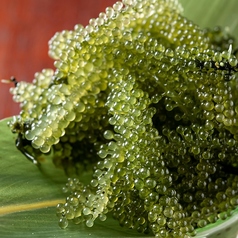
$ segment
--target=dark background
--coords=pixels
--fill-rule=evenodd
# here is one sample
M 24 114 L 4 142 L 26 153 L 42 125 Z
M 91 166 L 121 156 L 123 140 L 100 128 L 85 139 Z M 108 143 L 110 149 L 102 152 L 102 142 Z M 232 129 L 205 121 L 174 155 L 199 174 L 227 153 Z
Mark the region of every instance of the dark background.
M 68 30 L 72 30 L 76 24 L 87 25 L 90 18 L 96 18 L 100 12 L 104 11 L 107 6 L 112 6 L 117 0 L 0 0 L 0 79 L 8 79 L 14 75 L 18 81 L 32 81 L 35 73 L 40 71 L 45 68 L 53 68 L 53 61 L 48 55 L 48 42 L 57 31 Z M 12 102 L 12 96 L 9 92 L 9 88 L 14 85 L 8 84 L 4 84 L 0 82 L 0 119 L 14 115 L 19 114 L 19 104 Z

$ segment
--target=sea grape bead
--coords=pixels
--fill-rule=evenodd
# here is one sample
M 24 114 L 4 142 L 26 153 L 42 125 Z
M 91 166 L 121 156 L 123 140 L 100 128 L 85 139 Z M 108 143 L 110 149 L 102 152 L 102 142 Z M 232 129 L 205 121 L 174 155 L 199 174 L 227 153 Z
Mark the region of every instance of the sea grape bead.
M 67 218 L 63 217 L 64 218 L 60 218 L 59 223 L 60 228 L 64 229 L 68 226 L 68 222 Z

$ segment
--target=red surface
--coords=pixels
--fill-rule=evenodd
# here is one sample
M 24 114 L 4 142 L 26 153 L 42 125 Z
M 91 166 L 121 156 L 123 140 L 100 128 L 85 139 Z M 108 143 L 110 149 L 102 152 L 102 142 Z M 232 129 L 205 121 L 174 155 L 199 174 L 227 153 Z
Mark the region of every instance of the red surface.
M 67 29 L 72 30 L 75 24 L 79 24 L 87 25 L 89 19 L 97 17 L 100 12 L 104 11 L 107 6 L 111 6 L 117 0 L 0 0 L 0 79 L 8 79 L 12 76 L 16 77 L 18 81 L 32 81 L 35 72 L 39 72 L 44 68 L 53 68 L 53 61 L 48 55 L 48 42 L 55 32 Z M 14 115 L 19 113 L 19 105 L 12 101 L 12 97 L 9 92 L 10 85 L 6 84 L 0 83 L 0 119 Z

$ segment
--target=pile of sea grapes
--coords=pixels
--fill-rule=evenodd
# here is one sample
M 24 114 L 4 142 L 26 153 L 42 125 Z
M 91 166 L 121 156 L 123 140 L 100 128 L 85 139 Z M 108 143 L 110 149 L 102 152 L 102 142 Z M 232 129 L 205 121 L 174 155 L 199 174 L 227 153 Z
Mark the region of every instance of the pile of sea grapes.
M 85 222 L 88 227 L 92 227 L 96 218 L 104 221 L 108 212 L 123 226 L 147 233 L 151 232 L 157 237 L 188 237 L 196 235 L 196 229 L 230 216 L 238 204 L 238 81 L 236 73 L 238 62 L 234 52 L 234 39 L 218 28 L 211 30 L 203 29 L 181 15 L 181 7 L 177 0 L 123 0 L 109 7 L 95 19 L 91 19 L 88 26 L 76 25 L 74 30 L 57 33 L 49 42 L 50 54 L 55 60 L 56 71 L 45 69 L 36 75 L 32 83 L 20 82 L 11 91 L 16 102 L 20 102 L 22 112 L 10 122 L 11 131 L 18 133 L 17 146 L 32 162 L 39 163 L 38 158 L 42 153 L 51 153 L 55 165 L 64 169 L 69 179 L 64 189 L 67 194 L 66 202 L 57 206 L 60 227 L 67 228 L 69 220 L 77 223 Z M 91 171 L 91 180 L 86 185 L 81 179 L 85 171 Z

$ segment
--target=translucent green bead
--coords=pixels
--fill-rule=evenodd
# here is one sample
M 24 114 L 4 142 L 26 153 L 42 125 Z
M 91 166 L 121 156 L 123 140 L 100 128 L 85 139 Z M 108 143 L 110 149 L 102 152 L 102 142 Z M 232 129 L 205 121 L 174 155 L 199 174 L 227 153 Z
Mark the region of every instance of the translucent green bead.
M 32 140 L 36 137 L 35 136 L 34 132 L 33 132 L 29 130 L 25 132 L 25 136 L 27 140 Z
M 61 217 L 58 223 L 60 228 L 64 229 L 67 228 L 68 224 L 68 220 L 64 217 L 62 219 Z
M 108 130 L 104 132 L 104 135 L 105 139 L 110 140 L 114 138 L 114 133 L 112 131 Z
M 173 217 L 173 213 L 174 213 L 172 208 L 168 207 L 165 207 L 163 213 L 165 217 L 172 218 Z
M 94 220 L 92 219 L 88 219 L 86 222 L 86 226 L 88 227 L 92 227 L 94 224 Z
M 50 151 L 51 147 L 51 146 L 45 143 L 46 144 L 43 144 L 40 148 L 40 150 L 44 153 L 48 153 Z

